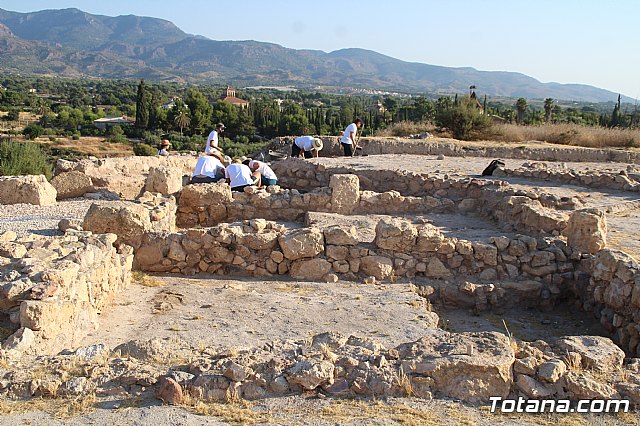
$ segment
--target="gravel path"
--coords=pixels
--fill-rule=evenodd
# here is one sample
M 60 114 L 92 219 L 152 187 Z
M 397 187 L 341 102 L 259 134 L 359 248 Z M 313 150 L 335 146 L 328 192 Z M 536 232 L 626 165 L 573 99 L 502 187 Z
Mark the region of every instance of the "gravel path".
M 52 206 L 39 206 L 28 204 L 24 204 L 2 205 L 0 212 L 0 233 L 11 230 L 21 236 L 31 233 L 50 236 L 57 235 L 62 235 L 57 226 L 59 221 L 64 218 L 83 220 L 84 216 L 91 205 L 94 201 L 81 198 L 60 201 Z

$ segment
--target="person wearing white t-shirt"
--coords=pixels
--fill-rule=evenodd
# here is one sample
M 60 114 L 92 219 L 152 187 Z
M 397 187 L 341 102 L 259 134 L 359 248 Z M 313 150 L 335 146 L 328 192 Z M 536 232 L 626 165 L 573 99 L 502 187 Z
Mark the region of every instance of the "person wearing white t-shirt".
M 252 173 L 248 166 L 242 164 L 241 159 L 235 159 L 232 164 L 226 167 L 225 172 L 225 177 L 227 182 L 231 186 L 231 190 L 234 191 L 243 192 L 245 187 L 256 185 L 260 181 L 260 176 L 258 172 Z
M 344 151 L 344 156 L 353 156 L 353 148 L 356 143 L 356 136 L 359 128 L 363 128 L 363 122 L 360 118 L 356 118 L 345 130 L 343 135 L 341 139 L 341 143 L 343 147 Z
M 261 177 L 259 187 L 274 185 L 277 185 L 277 176 L 268 164 L 255 160 L 250 159 L 246 159 L 243 163 L 249 167 L 252 172 L 259 172 Z
M 191 183 L 204 183 L 217 182 L 220 180 L 224 179 L 225 173 L 224 174 L 225 169 L 220 160 L 216 156 L 210 155 L 203 155 L 198 159 L 191 179 Z
M 310 136 L 302 136 L 295 139 L 292 145 L 292 150 L 291 157 L 302 157 L 307 158 L 318 157 L 319 151 L 323 149 L 323 143 L 321 139 Z
M 225 128 L 226 128 L 223 123 L 218 123 L 213 131 L 212 130 L 207 138 L 207 142 L 205 148 L 205 153 L 209 154 L 213 149 L 218 149 L 216 150 L 221 151 L 219 147 L 219 138 L 220 134 L 224 132 Z

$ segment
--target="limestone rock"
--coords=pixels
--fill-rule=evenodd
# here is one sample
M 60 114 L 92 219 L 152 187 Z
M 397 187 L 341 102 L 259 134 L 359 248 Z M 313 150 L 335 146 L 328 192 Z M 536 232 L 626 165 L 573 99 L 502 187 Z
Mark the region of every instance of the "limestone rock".
M 335 246 L 356 245 L 358 242 L 358 237 L 357 232 L 355 226 L 333 225 L 323 230 L 324 235 L 326 244 L 337 245 Z
M 374 255 L 376 256 L 366 256 L 360 259 L 359 271 L 363 274 L 373 276 L 378 280 L 382 280 L 390 276 L 393 271 L 393 264 L 392 260 L 386 257 Z
M 142 205 L 135 202 L 111 202 L 107 204 L 92 204 L 84 218 L 83 225 L 83 230 L 98 233 L 115 233 L 118 237 L 118 241 L 131 246 L 136 249 L 141 245 L 144 234 L 153 230 L 148 209 Z
M 79 171 L 71 171 L 63 173 L 57 175 L 52 178 L 51 183 L 57 192 L 57 198 L 58 200 L 70 198 L 80 197 L 89 192 L 93 192 L 94 188 L 91 177 Z
M 451 276 L 451 273 L 441 261 L 438 258 L 434 257 L 430 258 L 426 266 L 425 274 L 427 277 L 438 278 L 442 278 L 446 277 Z
M 418 233 L 416 228 L 413 224 L 406 220 L 391 218 L 386 218 L 379 221 L 376 227 L 376 232 L 375 243 L 378 247 L 389 250 L 404 252 L 410 251 L 414 247 Z
M 573 212 L 569 218 L 568 225 L 564 232 L 567 237 L 567 244 L 571 247 L 578 250 L 590 253 L 595 253 L 606 247 L 607 225 L 605 213 L 597 209 L 588 209 Z
M 312 390 L 320 386 L 333 384 L 334 380 L 334 366 L 331 362 L 323 360 L 322 361 L 312 360 L 299 362 L 287 370 L 287 378 L 289 385 L 299 385 L 305 390 Z
M 513 382 L 512 369 L 514 354 L 508 337 L 496 332 L 468 333 L 450 333 L 437 329 L 425 330 L 425 336 L 417 341 L 401 345 L 397 348 L 403 361 L 402 366 L 405 373 L 430 377 L 434 379 L 434 390 L 446 396 L 472 402 L 488 401 L 491 396 L 506 397 L 509 393 Z M 471 345 L 474 349 L 470 356 L 468 349 Z
M 573 399 L 602 399 L 607 400 L 619 397 L 619 396 L 615 389 L 610 386 L 599 382 L 583 374 L 580 374 L 570 371 L 565 376 L 565 388 L 569 395 Z
M 55 188 L 49 183 L 44 175 L 28 175 L 24 176 L 0 176 L 0 204 L 15 204 L 24 203 L 45 206 L 55 205 L 56 201 L 57 193 Z
M 425 224 L 418 229 L 418 234 L 416 244 L 416 250 L 422 252 L 435 252 L 441 245 L 444 239 L 443 235 L 438 228 L 430 224 Z
M 523 374 L 518 374 L 517 378 L 516 383 L 517 388 L 521 390 L 526 396 L 532 399 L 536 399 L 543 398 L 547 397 L 553 394 L 553 391 L 548 388 L 543 384 L 539 382 L 533 378 Z
M 229 186 L 225 183 L 207 183 L 205 184 L 193 184 L 185 186 L 180 192 L 180 196 L 178 206 L 178 212 L 177 225 L 183 227 L 189 227 L 199 224 L 205 226 L 211 226 L 227 219 L 227 210 L 226 205 L 234 200 Z M 202 218 L 200 213 L 206 213 Z
M 555 344 L 559 349 L 571 352 L 575 352 L 581 355 L 584 368 L 597 370 L 603 372 L 610 372 L 618 370 L 622 365 L 625 355 L 623 351 L 609 339 L 601 336 L 566 336 L 557 340 Z
M 324 242 L 323 233 L 317 228 L 308 228 L 302 229 L 294 230 L 278 238 L 280 246 L 285 257 L 290 260 L 295 260 L 307 257 L 313 257 L 324 251 Z
M 31 348 L 35 341 L 35 334 L 30 328 L 22 327 L 10 336 L 2 343 L 2 347 L 4 350 L 11 351 L 23 352 Z
M 330 262 L 325 259 L 317 258 L 316 259 L 304 260 L 298 260 L 293 262 L 290 269 L 290 277 L 297 279 L 321 280 L 331 271 L 332 265 Z
M 338 174 L 331 175 L 329 187 L 332 189 L 331 202 L 332 210 L 337 213 L 347 215 L 352 213 L 358 205 L 360 201 L 359 179 L 357 175 L 353 174 L 348 174 L 344 175 Z
M 538 377 L 543 380 L 547 382 L 554 383 L 558 381 L 567 371 L 567 367 L 565 363 L 561 360 L 556 359 L 552 359 L 541 364 L 538 368 Z
M 181 169 L 159 166 L 161 167 L 151 167 L 147 176 L 145 186 L 146 191 L 158 193 L 165 195 L 172 195 L 177 193 L 182 189 L 183 179 L 183 175 Z

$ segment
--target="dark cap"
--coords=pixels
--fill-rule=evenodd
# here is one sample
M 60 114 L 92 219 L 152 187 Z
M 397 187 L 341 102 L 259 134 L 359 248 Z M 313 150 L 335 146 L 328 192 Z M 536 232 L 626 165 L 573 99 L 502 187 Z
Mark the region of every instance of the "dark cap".
M 216 125 L 216 129 L 224 129 L 226 128 L 224 124 L 223 123 L 219 123 Z

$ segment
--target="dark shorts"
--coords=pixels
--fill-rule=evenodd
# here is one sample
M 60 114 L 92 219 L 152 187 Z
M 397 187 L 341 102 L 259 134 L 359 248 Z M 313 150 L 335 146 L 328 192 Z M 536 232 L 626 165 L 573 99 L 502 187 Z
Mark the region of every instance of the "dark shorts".
M 252 185 L 245 185 L 234 187 L 231 188 L 231 191 L 240 192 L 244 192 L 244 189 L 247 187 L 251 186 L 255 186 L 255 184 L 250 184 Z
M 350 144 L 341 143 L 342 146 L 344 150 L 344 156 L 353 156 L 351 155 L 353 154 L 352 147 L 354 145 Z
M 216 177 L 214 178 L 207 176 L 197 175 L 199 176 L 193 176 L 190 181 L 190 183 L 194 184 L 199 183 L 215 183 L 225 178 Z
M 302 152 L 301 148 L 299 148 L 294 142 L 292 146 L 291 156 L 295 158 L 295 157 L 299 157 L 301 152 Z M 309 151 L 304 151 L 304 158 L 312 158 L 313 156 L 311 152 Z
M 262 176 L 261 179 L 261 186 L 264 186 L 277 185 L 277 179 L 269 179 Z

